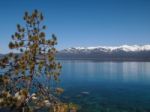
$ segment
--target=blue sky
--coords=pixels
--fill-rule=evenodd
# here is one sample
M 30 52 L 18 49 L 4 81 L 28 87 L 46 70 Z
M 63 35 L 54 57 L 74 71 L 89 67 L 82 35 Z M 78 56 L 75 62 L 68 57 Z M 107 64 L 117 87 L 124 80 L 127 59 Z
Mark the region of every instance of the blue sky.
M 150 0 L 0 0 L 0 53 L 5 53 L 9 52 L 7 45 L 9 43 L 11 35 L 16 31 L 16 24 L 19 23 L 24 24 L 22 17 L 25 11 L 29 11 L 30 12 L 35 9 L 42 11 L 45 17 L 44 23 L 48 27 L 46 32 L 48 39 L 52 33 L 56 34 L 58 38 L 58 43 L 57 48 L 60 49 L 77 46 L 99 46 L 97 45 L 115 46 L 125 44 L 130 44 L 128 45 L 137 44 L 141 45 L 150 43 Z

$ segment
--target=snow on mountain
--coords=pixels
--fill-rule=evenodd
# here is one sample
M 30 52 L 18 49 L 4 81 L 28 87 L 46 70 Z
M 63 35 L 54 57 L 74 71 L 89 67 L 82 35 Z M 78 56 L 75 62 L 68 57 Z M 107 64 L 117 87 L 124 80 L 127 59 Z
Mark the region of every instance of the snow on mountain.
M 104 46 L 90 47 L 74 47 L 65 49 L 66 52 L 71 52 L 80 51 L 84 51 L 99 50 L 105 52 L 111 52 L 119 50 L 127 52 L 135 52 L 146 51 L 150 51 L 150 45 L 124 45 L 120 46 L 116 47 L 118 46 Z
M 62 50 L 57 53 L 57 58 L 64 59 L 94 59 L 98 60 L 115 61 L 150 61 L 150 45 L 124 45 L 120 46 L 107 46 L 89 47 L 75 47 L 69 48 Z

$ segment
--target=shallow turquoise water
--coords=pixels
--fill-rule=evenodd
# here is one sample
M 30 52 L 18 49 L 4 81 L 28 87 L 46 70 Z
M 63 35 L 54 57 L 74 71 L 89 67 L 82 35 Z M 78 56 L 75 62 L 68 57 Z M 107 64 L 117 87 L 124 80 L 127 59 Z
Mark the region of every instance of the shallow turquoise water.
M 61 79 L 61 81 L 60 86 L 64 88 L 65 92 L 61 95 L 61 99 L 66 102 L 73 102 L 77 104 L 81 107 L 79 112 L 150 112 L 150 62 L 105 62 L 73 60 L 69 61 L 61 61 L 63 60 L 59 61 L 62 63 L 63 67 L 60 79 Z

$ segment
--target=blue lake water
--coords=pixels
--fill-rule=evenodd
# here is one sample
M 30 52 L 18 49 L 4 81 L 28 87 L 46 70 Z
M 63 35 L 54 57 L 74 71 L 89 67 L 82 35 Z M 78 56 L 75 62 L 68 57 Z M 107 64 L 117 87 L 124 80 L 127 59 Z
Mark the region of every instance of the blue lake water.
M 63 67 L 60 78 L 61 79 L 60 86 L 64 88 L 65 92 L 61 95 L 61 99 L 65 102 L 73 102 L 79 105 L 81 107 L 80 108 L 79 112 L 150 112 L 150 62 L 106 62 L 90 61 L 72 60 L 70 61 L 62 60 L 60 61 L 63 66 Z

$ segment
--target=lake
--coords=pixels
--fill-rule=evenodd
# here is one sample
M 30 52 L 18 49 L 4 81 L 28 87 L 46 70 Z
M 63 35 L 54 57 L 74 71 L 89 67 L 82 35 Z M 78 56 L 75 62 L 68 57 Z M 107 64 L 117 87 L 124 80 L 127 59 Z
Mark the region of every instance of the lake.
M 65 92 L 61 95 L 61 99 L 65 102 L 73 102 L 79 105 L 80 107 L 80 111 L 78 112 L 150 112 L 150 62 L 107 62 L 76 60 L 62 60 L 60 61 L 63 67 L 60 78 L 61 79 L 60 86 L 64 88 Z

